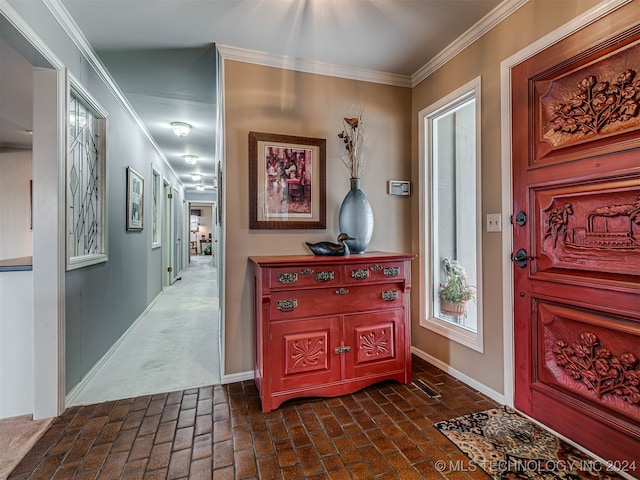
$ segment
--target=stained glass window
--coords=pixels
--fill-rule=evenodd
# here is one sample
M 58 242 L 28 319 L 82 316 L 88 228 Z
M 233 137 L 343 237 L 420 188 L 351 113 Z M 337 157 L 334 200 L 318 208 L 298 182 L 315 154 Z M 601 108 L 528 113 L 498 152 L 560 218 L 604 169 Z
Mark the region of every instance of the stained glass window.
M 72 88 L 69 100 L 68 117 L 67 190 L 67 237 L 68 269 L 72 269 L 106 260 L 105 229 L 105 118 L 100 116 L 95 108 L 91 108 L 85 100 L 86 93 L 81 96 Z

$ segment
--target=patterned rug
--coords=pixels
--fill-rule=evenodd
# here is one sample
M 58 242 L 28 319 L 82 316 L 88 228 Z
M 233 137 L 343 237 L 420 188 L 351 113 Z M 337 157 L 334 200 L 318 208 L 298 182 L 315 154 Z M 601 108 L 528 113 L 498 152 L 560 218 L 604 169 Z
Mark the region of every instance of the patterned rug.
M 478 466 L 495 479 L 557 479 L 568 480 L 591 479 L 618 479 L 623 478 L 604 465 L 521 416 L 507 406 L 488 410 L 436 423 L 433 425 L 459 448 Z

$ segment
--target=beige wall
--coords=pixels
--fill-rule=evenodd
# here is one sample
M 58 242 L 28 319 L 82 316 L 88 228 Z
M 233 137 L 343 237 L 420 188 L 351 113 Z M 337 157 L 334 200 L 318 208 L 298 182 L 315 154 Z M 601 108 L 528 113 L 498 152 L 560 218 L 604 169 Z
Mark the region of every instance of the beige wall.
M 501 103 L 500 63 L 599 3 L 595 1 L 575 0 L 530 0 L 528 3 L 413 89 L 412 110 L 412 168 L 413 182 L 417 180 L 419 167 L 417 126 L 418 112 L 478 76 L 482 78 L 481 108 L 482 120 L 482 202 L 483 222 L 488 213 L 503 212 L 506 219 L 512 208 L 501 203 L 501 189 L 503 173 L 501 169 Z M 413 318 L 412 345 L 499 393 L 504 393 L 503 362 L 503 333 L 502 290 L 503 280 L 501 271 L 502 245 L 500 234 L 484 232 L 483 245 L 484 354 L 479 353 L 420 327 L 418 318 L 419 306 L 417 294 L 412 297 Z M 605 23 L 612 17 L 626 16 L 630 19 L 640 18 L 639 12 L 640 2 L 634 2 L 606 18 Z M 418 199 L 415 195 L 412 200 L 413 249 L 418 249 Z M 413 285 L 414 293 L 420 290 L 419 280 L 415 274 Z M 414 261 L 414 269 L 421 268 Z M 508 223 L 502 228 L 510 228 Z
M 32 177 L 32 150 L 16 149 L 8 149 L 0 153 L 0 259 L 6 259 L 33 256 L 31 223 L 31 204 L 30 181 Z
M 365 156 L 367 161 L 362 178 L 362 187 L 373 207 L 375 223 L 374 234 L 368 250 L 410 252 L 410 199 L 386 195 L 386 180 L 409 179 L 411 172 L 411 89 L 329 77 L 226 60 L 224 64 L 226 161 L 225 182 L 226 222 L 224 226 L 226 251 L 225 312 L 225 375 L 251 371 L 253 367 L 252 270 L 248 262 L 248 255 L 310 254 L 304 241 L 335 240 L 338 233 L 338 213 L 340 205 L 349 188 L 349 174 L 339 159 L 341 152 L 338 134 L 342 127 L 342 117 L 356 113 L 363 107 L 366 126 Z M 327 229 L 321 230 L 249 230 L 248 133 L 251 131 L 321 138 L 327 139 Z
M 413 89 L 340 79 L 226 60 L 224 69 L 226 162 L 225 183 L 226 222 L 224 226 L 226 247 L 225 312 L 225 375 L 247 372 L 253 369 L 252 271 L 247 259 L 250 255 L 308 254 L 303 242 L 334 239 L 338 232 L 337 218 L 340 204 L 349 187 L 348 174 L 340 162 L 340 144 L 336 137 L 341 128 L 341 118 L 364 106 L 367 126 L 367 165 L 362 176 L 362 185 L 373 206 L 376 226 L 369 250 L 418 252 L 418 112 L 478 76 L 482 76 L 482 204 L 483 220 L 487 213 L 510 212 L 510 205 L 502 205 L 500 78 L 500 63 L 504 60 L 598 4 L 596 0 L 532 0 Z M 327 229 L 299 231 L 248 230 L 248 134 L 252 131 L 327 138 Z M 504 393 L 502 310 L 502 243 L 500 234 L 483 233 L 483 252 L 484 354 L 478 353 L 427 330 L 419 326 L 419 258 L 413 261 L 412 316 L 412 345 L 498 393 Z M 412 179 L 412 195 L 409 199 L 386 195 L 387 179 Z M 640 18 L 637 1 L 622 8 L 614 15 Z

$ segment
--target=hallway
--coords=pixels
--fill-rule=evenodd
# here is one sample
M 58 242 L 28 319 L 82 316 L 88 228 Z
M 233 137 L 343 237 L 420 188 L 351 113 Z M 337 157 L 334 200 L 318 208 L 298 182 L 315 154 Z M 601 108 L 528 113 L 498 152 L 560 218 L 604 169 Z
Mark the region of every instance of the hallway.
M 216 268 L 212 265 L 212 257 L 193 255 L 189 265 L 181 273 L 181 279 L 165 289 L 152 306 L 137 322 L 112 356 L 97 369 L 92 377 L 73 397 L 67 406 L 83 405 L 216 384 L 220 383 L 219 345 L 220 337 L 218 288 Z

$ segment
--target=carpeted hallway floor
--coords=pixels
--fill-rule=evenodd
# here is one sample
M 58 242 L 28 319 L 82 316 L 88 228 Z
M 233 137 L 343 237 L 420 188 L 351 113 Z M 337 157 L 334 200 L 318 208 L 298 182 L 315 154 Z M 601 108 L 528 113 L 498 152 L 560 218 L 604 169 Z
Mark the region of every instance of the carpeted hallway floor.
M 220 337 L 217 273 L 210 256 L 193 255 L 189 265 L 181 273 L 181 280 L 166 288 L 150 309 L 144 313 L 113 355 L 92 373 L 85 383 L 68 396 L 68 405 L 87 405 L 118 399 L 134 397 L 220 383 L 219 345 Z M 47 428 L 52 419 L 32 421 L 30 415 L 0 420 L 0 479 L 4 479 Z
M 211 256 L 192 255 L 189 266 L 180 273 L 181 279 L 166 288 L 150 309 L 143 315 L 112 356 L 99 368 L 82 389 L 74 395 L 69 405 L 84 405 L 112 400 L 221 383 L 219 355 L 220 328 L 218 322 L 219 305 L 216 273 Z

